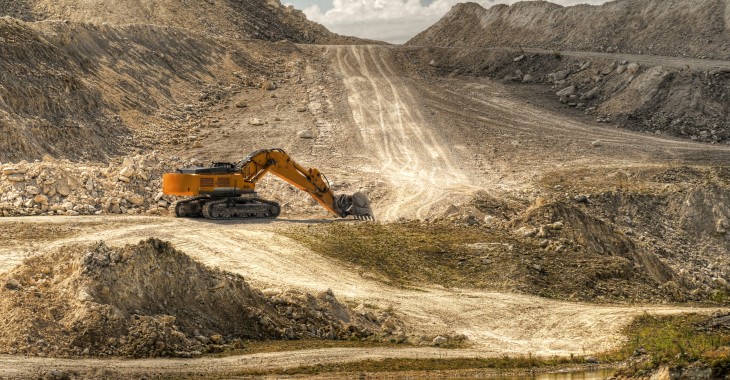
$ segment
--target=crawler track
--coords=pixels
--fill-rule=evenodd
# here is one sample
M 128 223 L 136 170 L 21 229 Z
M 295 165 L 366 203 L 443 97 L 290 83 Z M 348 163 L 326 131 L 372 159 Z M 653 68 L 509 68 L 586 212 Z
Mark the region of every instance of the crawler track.
M 242 220 L 254 218 L 275 218 L 280 215 L 281 208 L 278 202 L 256 198 L 245 198 L 241 197 L 219 198 L 219 199 L 203 196 L 179 201 L 175 206 L 175 212 L 177 217 L 202 217 L 213 220 Z

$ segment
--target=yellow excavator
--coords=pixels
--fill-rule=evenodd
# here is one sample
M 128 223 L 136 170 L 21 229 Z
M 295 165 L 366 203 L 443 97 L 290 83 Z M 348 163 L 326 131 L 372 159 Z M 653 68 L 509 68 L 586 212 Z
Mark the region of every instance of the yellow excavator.
M 216 162 L 210 167 L 183 168 L 174 173 L 163 174 L 163 193 L 169 195 L 191 197 L 177 202 L 174 213 L 179 217 L 203 217 L 216 220 L 258 218 L 276 218 L 280 213 L 280 206 L 276 202 L 259 198 L 255 190 L 255 184 L 268 173 L 272 173 L 295 187 L 308 193 L 322 206 L 336 216 L 344 218 L 351 215 L 358 219 L 375 219 L 369 201 L 365 194 L 358 192 L 351 195 L 334 195 L 326 178 L 315 168 L 307 169 L 293 161 L 290 156 L 280 148 L 257 150 L 238 163 Z

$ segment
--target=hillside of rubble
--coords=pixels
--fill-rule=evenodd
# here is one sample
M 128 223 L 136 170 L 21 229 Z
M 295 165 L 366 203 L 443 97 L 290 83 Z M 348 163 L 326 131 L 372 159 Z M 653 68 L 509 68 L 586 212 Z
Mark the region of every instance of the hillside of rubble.
M 204 137 L 201 127 L 219 127 L 220 119 L 214 116 L 216 111 L 229 108 L 246 117 L 246 124 L 263 125 L 259 111 L 270 112 L 277 107 L 280 117 L 289 112 L 295 115 L 307 98 L 300 89 L 306 89 L 305 59 L 297 47 L 289 42 L 271 43 L 260 41 L 226 40 L 178 28 L 138 25 L 116 27 L 57 22 L 29 23 L 11 19 L 0 19 L 0 109 L 0 125 L 6 138 L 0 141 L 0 162 L 41 159 L 45 155 L 76 160 L 106 161 L 112 157 L 168 147 L 191 147 Z M 298 87 L 282 99 L 275 99 L 274 90 L 287 84 Z M 262 107 L 261 102 L 276 102 L 284 104 Z
M 584 4 L 565 7 L 546 1 L 524 1 L 509 5 L 499 4 L 486 9 L 475 3 L 459 3 L 439 21 L 407 42 L 408 45 L 454 47 L 517 47 L 599 52 L 645 54 L 700 58 L 730 59 L 730 0 L 701 0 L 697 1 L 677 0 L 617 0 L 594 6 Z
M 164 26 L 183 28 L 238 40 L 243 39 L 258 39 L 272 41 L 287 40 L 299 43 L 362 43 L 360 39 L 338 35 L 327 30 L 324 26 L 308 20 L 302 12 L 290 6 L 283 6 L 279 0 L 258 0 L 238 1 L 234 0 L 176 1 L 169 0 L 163 1 L 137 0 L 119 2 L 95 1 L 81 2 L 71 1 L 13 0 L 0 3 L 0 15 L 4 15 L 25 21 L 38 21 L 53 20 L 98 25 L 121 25 L 138 24 Z
M 460 77 L 468 81 L 477 78 L 488 78 L 504 83 L 514 95 L 548 110 L 603 124 L 613 124 L 632 130 L 658 135 L 667 135 L 709 143 L 730 143 L 730 66 L 729 62 L 677 59 L 666 57 L 646 58 L 640 55 L 614 54 L 565 53 L 526 49 L 420 48 L 410 47 L 400 51 L 400 61 L 427 80 L 437 77 Z

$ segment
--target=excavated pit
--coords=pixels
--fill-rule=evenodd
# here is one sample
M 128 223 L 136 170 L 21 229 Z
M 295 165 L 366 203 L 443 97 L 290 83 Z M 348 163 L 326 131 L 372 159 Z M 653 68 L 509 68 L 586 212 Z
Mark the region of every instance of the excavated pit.
M 352 311 L 338 301 L 330 290 L 314 295 L 295 291 L 267 292 L 268 296 L 248 285 L 242 276 L 207 267 L 176 250 L 168 243 L 155 239 L 149 239 L 136 244 L 114 249 L 101 242 L 89 246 L 79 245 L 64 247 L 50 253 L 33 257 L 0 278 L 0 353 L 46 356 L 111 356 L 152 357 L 165 356 L 192 357 L 207 353 L 242 347 L 242 340 L 299 339 L 305 338 L 344 339 L 375 337 L 381 330 L 381 321 L 371 313 Z M 388 326 L 394 325 L 392 316 L 380 316 L 389 321 Z

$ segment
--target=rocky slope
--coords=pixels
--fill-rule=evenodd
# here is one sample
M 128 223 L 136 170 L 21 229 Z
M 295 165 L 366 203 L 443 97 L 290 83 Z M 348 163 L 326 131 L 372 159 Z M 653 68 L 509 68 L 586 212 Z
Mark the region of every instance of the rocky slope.
M 401 60 L 423 76 L 459 76 L 469 81 L 476 77 L 487 77 L 505 83 L 515 94 L 561 112 L 581 111 L 584 115 L 592 115 L 595 121 L 603 123 L 615 123 L 625 128 L 660 135 L 671 135 L 696 141 L 727 144 L 730 140 L 730 103 L 726 102 L 730 94 L 730 66 L 718 67 L 709 64 L 704 67 L 684 65 L 685 59 L 644 60 L 642 56 L 615 54 L 594 54 L 590 57 L 585 53 L 563 54 L 515 49 L 432 48 L 424 49 L 414 47 L 402 51 Z
M 40 159 L 46 154 L 59 158 L 102 160 L 140 146 L 165 144 L 177 136 L 167 128 L 185 129 L 184 136 L 197 135 L 184 127 L 201 121 L 195 115 L 234 93 L 240 92 L 247 88 L 272 88 L 281 83 L 296 80 L 293 62 L 298 54 L 294 44 L 257 41 L 229 41 L 178 28 L 145 25 L 107 26 L 58 22 L 27 23 L 12 19 L 0 19 L 0 115 L 0 129 L 5 137 L 0 142 L 0 161 Z
M 278 0 L 216 0 L 196 1 L 190 0 L 176 1 L 168 0 L 162 1 L 140 0 L 118 1 L 83 1 L 14 0 L 0 2 L 0 15 L 6 15 L 26 21 L 57 20 L 68 20 L 81 23 L 120 25 L 135 24 L 148 24 L 164 26 L 173 26 L 235 38 L 250 38 L 274 41 L 284 39 L 303 43 L 352 42 L 358 39 L 340 36 L 330 32 L 321 25 L 307 20 L 302 12 L 291 7 L 283 7 Z
M 540 181 L 544 194 L 527 208 L 511 206 L 485 195 L 476 197 L 472 203 L 476 209 L 464 208 L 446 219 L 468 224 L 480 225 L 493 231 L 509 230 L 519 241 L 513 245 L 527 271 L 518 277 L 521 283 L 515 287 L 521 292 L 580 300 L 644 301 L 661 299 L 676 302 L 698 301 L 728 303 L 730 264 L 728 257 L 730 249 L 730 172 L 724 167 L 710 168 L 674 166 L 673 167 L 613 168 L 582 170 L 567 168 L 545 173 Z M 500 272 L 488 277 L 498 282 L 508 272 L 505 285 L 513 274 L 505 269 L 514 262 L 510 252 L 505 252 L 508 258 L 501 263 Z
M 545 1 L 526 1 L 510 5 L 496 5 L 486 10 L 476 3 L 459 3 L 438 22 L 409 41 L 408 45 L 451 46 L 491 46 L 528 47 L 565 50 L 615 52 L 677 56 L 706 57 L 721 59 L 730 59 L 730 0 L 618 0 L 598 6 L 581 5 L 564 7 Z

